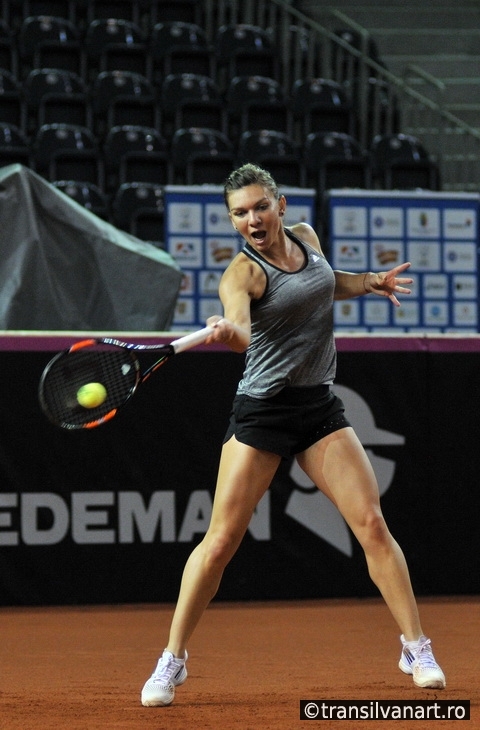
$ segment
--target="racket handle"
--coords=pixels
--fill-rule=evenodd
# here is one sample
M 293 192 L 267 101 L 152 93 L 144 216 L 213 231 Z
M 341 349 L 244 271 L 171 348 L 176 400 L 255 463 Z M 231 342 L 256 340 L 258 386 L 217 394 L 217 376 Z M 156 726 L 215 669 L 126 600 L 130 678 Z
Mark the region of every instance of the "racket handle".
M 213 331 L 213 327 L 205 327 L 205 328 L 198 330 L 173 341 L 170 344 L 176 353 L 178 353 L 193 347 L 204 342 Z

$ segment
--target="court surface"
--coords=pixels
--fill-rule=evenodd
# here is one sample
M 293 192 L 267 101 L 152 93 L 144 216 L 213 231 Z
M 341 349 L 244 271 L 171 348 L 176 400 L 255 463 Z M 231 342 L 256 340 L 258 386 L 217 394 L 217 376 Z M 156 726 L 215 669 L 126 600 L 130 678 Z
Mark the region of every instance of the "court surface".
M 177 692 L 174 704 L 166 708 L 143 708 L 140 703 L 140 691 L 164 646 L 173 606 L 163 605 L 0 609 L 0 726 L 1 730 L 159 730 L 165 728 L 172 730 L 292 730 L 306 726 L 336 730 L 386 727 L 398 730 L 480 727 L 480 597 L 420 599 L 423 630 L 433 638 L 433 649 L 448 678 L 445 691 L 416 689 L 410 679 L 397 668 L 400 646 L 397 629 L 384 603 L 377 599 L 260 603 L 212 603 L 189 645 L 189 679 Z M 457 722 L 449 720 L 396 721 L 299 721 L 299 701 L 303 699 L 368 700 L 471 700 L 471 721 Z

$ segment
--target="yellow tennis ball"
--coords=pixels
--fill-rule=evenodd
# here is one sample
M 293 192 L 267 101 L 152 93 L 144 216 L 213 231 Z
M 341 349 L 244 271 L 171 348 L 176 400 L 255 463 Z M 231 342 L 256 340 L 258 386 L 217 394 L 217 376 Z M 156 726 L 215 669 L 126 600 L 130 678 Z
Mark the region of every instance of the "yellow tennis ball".
M 84 385 L 77 391 L 77 400 L 80 405 L 85 408 L 95 408 L 101 405 L 105 400 L 107 396 L 106 388 L 100 383 L 96 382 L 92 382 Z

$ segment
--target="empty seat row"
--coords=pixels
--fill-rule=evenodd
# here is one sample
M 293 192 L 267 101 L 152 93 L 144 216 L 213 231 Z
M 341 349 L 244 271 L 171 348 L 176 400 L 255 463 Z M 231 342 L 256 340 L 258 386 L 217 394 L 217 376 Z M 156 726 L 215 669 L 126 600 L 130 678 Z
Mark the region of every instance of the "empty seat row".
M 98 17 L 91 21 L 84 30 L 77 24 L 65 18 L 41 15 L 25 17 L 18 31 L 13 32 L 4 21 L 0 21 L 0 66 L 23 78 L 34 68 L 47 67 L 59 67 L 73 71 L 88 82 L 101 70 L 127 70 L 142 74 L 154 82 L 168 74 L 194 71 L 210 76 L 224 88 L 233 75 L 258 75 L 269 76 L 289 85 L 295 78 L 327 75 L 338 81 L 344 81 L 358 65 L 358 61 L 339 45 L 331 43 L 331 70 L 323 70 L 325 52 L 317 38 L 306 29 L 292 24 L 286 29 L 264 28 L 247 24 L 224 25 L 216 29 L 213 40 L 207 37 L 207 31 L 196 23 L 180 21 L 163 21 L 146 30 L 134 22 L 122 18 Z M 356 43 L 351 32 L 336 30 L 333 35 L 355 47 Z M 376 64 L 381 62 L 377 55 L 371 55 Z
M 70 180 L 57 180 L 52 183 L 54 187 L 87 210 L 109 222 L 113 223 L 116 227 L 129 233 L 141 239 L 162 247 L 164 242 L 164 187 L 155 183 L 143 182 L 125 183 L 119 186 L 111 196 L 106 195 L 98 186 L 93 183 Z
M 52 16 L 66 19 L 82 28 L 95 19 L 104 18 L 117 18 L 126 20 L 148 27 L 160 22 L 169 21 L 181 21 L 202 24 L 204 20 L 204 8 L 202 0 L 0 0 L 1 16 L 6 23 L 13 29 L 19 29 L 24 19 L 33 16 Z
M 251 161 L 261 164 L 271 171 L 280 184 L 295 186 L 307 185 L 316 188 L 320 197 L 331 187 L 378 187 L 387 189 L 420 187 L 434 190 L 439 188 L 437 169 L 418 139 L 405 135 L 376 136 L 369 151 L 362 149 L 358 141 L 346 133 L 330 132 L 310 133 L 301 148 L 286 134 L 273 130 L 245 131 L 235 146 L 228 137 L 217 130 L 197 127 L 177 129 L 169 144 L 155 128 L 127 125 L 112 128 L 102 145 L 87 128 L 76 125 L 60 124 L 42 125 L 31 144 L 15 127 L 0 123 L 0 165 L 19 162 L 30 166 L 48 180 L 69 179 L 92 182 L 109 192 L 122 183 L 137 181 L 161 184 L 221 184 L 235 165 Z
M 199 25 L 177 21 L 157 23 L 148 34 L 137 24 L 123 19 L 112 18 L 92 20 L 83 34 L 73 22 L 62 18 L 46 16 L 33 16 L 24 19 L 18 33 L 13 34 L 3 21 L 0 25 L 0 39 L 4 52 L 2 61 L 9 70 L 23 78 L 32 68 L 57 67 L 73 71 L 87 80 L 102 70 L 130 70 L 146 76 L 152 81 L 168 73 L 196 70 L 209 76 L 227 78 L 240 73 L 256 73 L 277 78 L 279 74 L 279 58 L 269 32 L 255 26 L 223 26 L 217 30 L 214 44 L 209 44 L 205 31 Z
M 354 108 L 347 92 L 342 85 L 327 79 L 296 80 L 288 95 L 276 79 L 262 76 L 236 76 L 231 79 L 224 94 L 210 76 L 194 73 L 168 74 L 157 87 L 142 75 L 126 71 L 102 71 L 89 86 L 74 72 L 56 68 L 40 68 L 31 71 L 22 84 L 7 71 L 0 71 L 0 121 L 12 123 L 29 133 L 46 122 L 80 123 L 90 128 L 98 136 L 105 136 L 111 127 L 126 122 L 155 127 L 168 137 L 180 126 L 198 126 L 215 128 L 236 140 L 241 132 L 254 128 L 275 129 L 295 137 L 299 142 L 311 131 L 339 131 L 355 135 L 357 122 Z

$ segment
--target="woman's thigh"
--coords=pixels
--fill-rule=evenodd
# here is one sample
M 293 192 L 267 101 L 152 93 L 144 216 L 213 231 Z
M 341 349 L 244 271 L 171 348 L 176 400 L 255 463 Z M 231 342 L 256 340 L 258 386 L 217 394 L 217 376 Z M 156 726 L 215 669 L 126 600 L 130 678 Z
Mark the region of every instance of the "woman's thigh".
M 219 468 L 209 531 L 225 531 L 242 536 L 247 528 L 254 510 L 271 483 L 281 459 L 278 455 L 265 451 L 259 450 L 238 441 L 233 436 L 223 445 Z
M 380 513 L 378 485 L 373 469 L 367 455 L 354 431 L 350 426 L 331 433 L 297 456 L 299 465 L 322 492 L 330 498 L 353 529 L 363 523 L 370 512 Z

